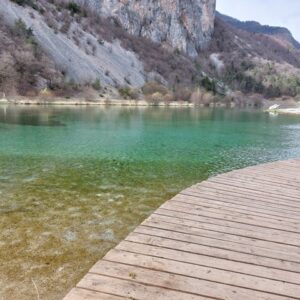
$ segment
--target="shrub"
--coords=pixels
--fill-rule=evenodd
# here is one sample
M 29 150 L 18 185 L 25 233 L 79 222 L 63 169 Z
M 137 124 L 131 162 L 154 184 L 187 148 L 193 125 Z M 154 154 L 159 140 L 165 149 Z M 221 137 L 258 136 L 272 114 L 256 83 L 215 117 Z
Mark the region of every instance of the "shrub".
M 158 92 L 159 93 L 163 95 L 167 94 L 168 93 L 168 89 L 164 86 L 158 83 L 154 82 L 147 82 L 142 88 L 142 93 L 143 91 L 144 95 L 150 95 Z
M 162 102 L 164 101 L 164 97 L 163 94 L 162 94 L 159 92 L 155 92 L 154 94 L 150 95 L 149 94 L 146 98 L 146 100 L 156 103 Z
M 203 93 L 200 89 L 199 87 L 198 89 L 197 89 L 193 92 L 192 92 L 190 100 L 191 102 L 197 105 L 198 104 L 202 104 L 203 102 Z
M 13 2 L 21 6 L 27 6 L 25 5 L 32 7 L 33 9 L 38 10 L 38 7 L 36 3 L 32 0 L 10 0 Z
M 17 36 L 22 37 L 28 38 L 33 36 L 33 32 L 31 28 L 27 28 L 26 24 L 24 23 L 22 19 L 18 19 L 15 23 L 12 29 L 12 33 Z
M 98 91 L 101 90 L 101 84 L 99 79 L 96 79 L 92 85 L 93 88 Z
M 211 103 L 215 102 L 216 99 L 214 94 L 210 92 L 205 92 L 203 95 L 203 104 L 205 105 L 209 105 Z
M 180 86 L 176 88 L 174 92 L 174 100 L 177 101 L 189 101 L 191 97 L 192 92 L 191 89 L 183 86 Z
M 216 86 L 215 81 L 206 76 L 202 79 L 201 84 L 206 90 L 214 93 L 215 95 L 216 93 Z
M 61 26 L 60 31 L 61 33 L 66 34 L 69 32 L 71 26 L 71 22 L 67 21 Z
M 169 92 L 163 96 L 163 101 L 166 102 L 172 102 L 174 99 L 174 95 L 170 92 Z
M 67 9 L 71 12 L 72 15 L 81 13 L 81 8 L 77 3 L 73 2 L 69 2 L 67 5 Z
M 128 86 L 123 86 L 125 87 L 121 87 L 118 89 L 120 96 L 124 98 L 125 99 L 138 99 L 139 95 L 139 94 L 138 90 L 132 88 Z

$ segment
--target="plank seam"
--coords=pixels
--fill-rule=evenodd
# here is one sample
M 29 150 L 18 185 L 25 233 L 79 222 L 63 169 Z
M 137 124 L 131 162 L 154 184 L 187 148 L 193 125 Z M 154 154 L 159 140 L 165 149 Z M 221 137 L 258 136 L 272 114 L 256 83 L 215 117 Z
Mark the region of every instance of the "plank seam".
M 276 258 L 259 254 L 254 254 L 247 252 L 239 251 L 230 249 L 223 247 L 210 246 L 206 244 L 195 243 L 195 244 L 204 246 L 208 246 L 214 248 L 222 249 L 238 253 L 241 253 L 256 256 L 275 260 L 280 261 L 285 260 L 283 261 L 299 264 L 299 268 L 300 266 L 300 261 L 296 261 Z M 235 242 L 230 241 L 217 238 L 214 238 L 203 235 L 197 235 L 192 233 L 187 233 L 192 236 L 199 237 L 204 237 L 210 239 L 219 241 L 228 242 L 239 245 L 248 246 L 250 246 L 254 248 L 259 248 L 264 250 L 266 251 L 271 250 L 273 249 L 256 246 L 252 246 L 252 245 Z M 141 232 L 138 232 L 139 227 L 141 226 L 150 228 L 154 228 L 168 232 L 172 232 L 182 234 L 187 234 L 183 232 L 174 230 L 170 230 L 150 225 L 141 225 L 135 229 L 134 233 L 135 232 L 142 234 Z M 280 252 L 277 254 L 284 253 L 285 252 L 275 251 L 274 256 L 276 252 Z M 180 240 L 179 241 L 186 242 L 188 241 Z M 300 271 L 298 272 L 294 272 L 296 273 L 300 273 Z M 160 237 L 160 236 L 155 235 L 155 236 Z M 300 260 L 300 255 L 299 258 Z

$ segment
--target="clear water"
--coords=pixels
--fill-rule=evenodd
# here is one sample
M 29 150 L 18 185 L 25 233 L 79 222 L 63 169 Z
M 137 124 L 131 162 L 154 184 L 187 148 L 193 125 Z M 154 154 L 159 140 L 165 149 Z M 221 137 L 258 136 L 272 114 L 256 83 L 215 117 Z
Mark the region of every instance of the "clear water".
M 82 107 L 24 107 L 0 106 L 0 299 L 37 299 L 35 284 L 42 299 L 60 299 L 84 274 L 93 264 L 163 202 L 183 189 L 214 174 L 264 162 L 295 157 L 300 157 L 300 118 L 296 116 L 271 116 L 262 112 L 213 109 Z

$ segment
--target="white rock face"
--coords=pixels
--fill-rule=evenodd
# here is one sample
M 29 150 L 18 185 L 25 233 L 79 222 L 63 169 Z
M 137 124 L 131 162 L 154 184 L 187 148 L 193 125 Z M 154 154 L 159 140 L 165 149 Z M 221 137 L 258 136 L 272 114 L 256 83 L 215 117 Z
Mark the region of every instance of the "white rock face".
M 211 38 L 214 28 L 216 0 L 123 0 L 77 0 L 78 3 L 86 5 L 96 11 L 100 14 L 109 17 L 115 17 L 127 31 L 134 35 L 146 37 L 157 43 L 166 43 L 186 53 L 191 56 L 196 56 L 199 50 L 207 45 Z
M 27 27 L 31 27 L 35 36 L 39 43 L 60 70 L 64 71 L 66 78 L 79 83 L 90 83 L 99 79 L 103 85 L 117 86 L 130 84 L 135 87 L 141 87 L 147 78 L 142 63 L 134 52 L 124 49 L 117 40 L 112 43 L 106 42 L 99 44 L 96 39 L 77 24 L 72 24 L 70 28 L 75 29 L 81 33 L 80 45 L 76 44 L 74 40 L 67 35 L 60 32 L 56 33 L 48 26 L 43 17 L 31 8 L 19 6 L 8 0 L 0 0 L 0 15 L 8 22 L 12 24 L 20 18 L 26 23 Z M 86 5 L 103 16 L 115 18 L 131 34 L 148 38 L 155 42 L 173 47 L 193 57 L 197 55 L 199 50 L 207 45 L 210 40 L 214 28 L 215 8 L 216 0 L 74 0 L 83 5 Z M 91 55 L 85 52 L 89 39 L 95 47 L 95 53 Z M 34 14 L 35 18 L 31 18 L 30 14 Z
M 220 59 L 220 54 L 218 53 L 213 53 L 209 56 L 210 62 L 214 67 L 218 73 L 220 76 L 223 70 L 224 70 L 225 66 L 224 62 Z
M 17 5 L 8 0 L 0 0 L 0 15 L 9 23 L 13 24 L 16 20 L 21 19 L 26 23 L 27 27 L 31 27 L 36 38 L 44 50 L 56 64 L 56 66 L 66 74 L 67 79 L 72 80 L 78 83 L 92 83 L 97 79 L 101 80 L 101 84 L 111 86 L 127 84 L 126 80 L 130 80 L 131 85 L 135 87 L 139 87 L 143 85 L 145 81 L 145 76 L 142 62 L 137 57 L 134 53 L 123 48 L 117 40 L 112 43 L 105 42 L 100 46 L 96 38 L 78 27 L 77 30 L 80 30 L 82 35 L 81 44 L 85 44 L 88 39 L 96 46 L 95 55 L 88 55 L 85 51 L 83 47 L 79 47 L 73 40 L 66 35 L 61 33 L 56 33 L 47 25 L 42 16 L 38 14 L 30 8 L 25 8 Z M 30 13 L 35 13 L 35 18 L 30 18 Z M 109 71 L 109 77 L 105 74 Z M 73 23 L 72 26 L 77 26 Z

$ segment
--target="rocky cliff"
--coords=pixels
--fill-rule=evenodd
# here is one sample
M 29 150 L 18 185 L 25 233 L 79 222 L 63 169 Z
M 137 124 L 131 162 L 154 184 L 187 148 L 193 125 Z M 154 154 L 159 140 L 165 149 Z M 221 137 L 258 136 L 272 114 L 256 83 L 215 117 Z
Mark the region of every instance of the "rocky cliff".
M 126 78 L 131 81 L 132 86 L 141 87 L 144 83 L 143 66 L 134 53 L 121 47 L 120 42 L 116 40 L 109 42 L 104 41 L 98 42 L 97 37 L 77 23 L 70 15 L 67 11 L 60 8 L 60 6 L 51 4 L 51 1 L 42 1 L 38 2 L 38 10 L 28 6 L 21 6 L 9 0 L 0 0 L 0 20 L 3 18 L 7 23 L 13 26 L 17 20 L 22 20 L 27 27 L 31 29 L 37 42 L 54 62 L 57 67 L 64 75 L 66 80 L 82 84 L 99 80 L 102 84 L 110 86 L 126 84 Z M 49 11 L 43 14 L 38 11 Z M 59 14 L 58 9 L 62 9 Z M 50 15 L 50 11 L 55 12 Z M 59 18 L 63 19 L 60 22 Z
M 123 98 L 136 98 L 150 95 L 156 102 L 165 99 L 186 100 L 204 98 L 199 94 L 199 90 L 222 94 L 230 89 L 251 93 L 263 94 L 267 97 L 275 97 L 283 95 L 294 96 L 300 93 L 300 53 L 287 30 L 260 25 L 252 22 L 245 23 L 215 13 L 216 0 L 47 0 L 0 0 L 0 92 L 38 95 L 42 91 L 49 89 L 56 95 L 79 96 L 86 91 L 95 98 L 119 95 Z M 191 93 L 196 87 L 196 95 L 191 98 Z
M 21 20 L 32 32 L 36 41 L 54 63 L 67 82 L 74 82 L 80 84 L 90 83 L 97 80 L 106 86 L 120 86 L 129 85 L 135 87 L 141 87 L 149 78 L 160 77 L 162 82 L 179 81 L 183 82 L 189 76 L 197 78 L 189 69 L 193 69 L 191 62 L 186 62 L 185 56 L 196 57 L 201 49 L 208 44 L 213 33 L 216 0 L 138 0 L 72 0 L 0 0 L 0 19 L 14 28 L 16 21 Z M 75 7 L 74 3 L 80 6 Z
M 214 27 L 215 12 L 216 0 L 159 0 L 155 1 L 151 0 L 133 0 L 135 1 L 125 0 L 121 1 L 117 0 L 76 0 L 79 4 L 84 5 L 96 11 L 100 14 L 107 17 L 114 17 L 131 34 L 144 37 L 150 39 L 156 43 L 168 45 L 185 53 L 193 57 L 197 56 L 199 50 L 206 46 L 210 40 Z

